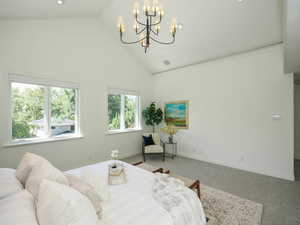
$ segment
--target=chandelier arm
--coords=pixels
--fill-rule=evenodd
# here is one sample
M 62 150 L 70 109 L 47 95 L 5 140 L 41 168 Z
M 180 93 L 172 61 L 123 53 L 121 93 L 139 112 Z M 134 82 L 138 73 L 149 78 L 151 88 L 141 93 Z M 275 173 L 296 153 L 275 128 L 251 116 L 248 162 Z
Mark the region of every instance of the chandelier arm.
M 154 33 L 157 37 L 159 33 L 153 30 L 152 27 L 150 29 L 152 33 Z
M 120 39 L 123 44 L 135 44 L 140 42 L 146 39 L 146 37 L 142 38 L 139 40 L 131 42 L 124 41 L 122 37 L 122 35 L 120 35 Z
M 137 16 L 135 16 L 135 21 L 139 24 L 143 26 L 147 26 L 147 25 L 138 20 Z
M 150 36 L 150 39 L 154 41 L 155 42 L 159 43 L 160 44 L 169 45 L 174 43 L 175 41 L 175 36 L 173 36 L 173 39 L 169 42 L 162 42 L 157 40 Z
M 136 33 L 137 35 L 140 34 L 144 31 L 145 31 L 146 27 L 144 27 L 144 28 L 137 32 Z
M 162 16 L 160 14 L 160 18 L 158 22 L 157 23 L 153 23 L 153 25 L 151 22 L 151 26 L 155 26 L 160 24 L 162 21 Z

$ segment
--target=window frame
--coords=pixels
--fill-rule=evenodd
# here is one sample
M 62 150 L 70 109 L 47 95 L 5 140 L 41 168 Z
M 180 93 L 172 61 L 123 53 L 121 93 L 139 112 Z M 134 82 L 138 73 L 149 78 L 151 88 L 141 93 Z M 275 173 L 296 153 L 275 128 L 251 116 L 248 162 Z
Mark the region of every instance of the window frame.
M 114 88 L 107 88 L 106 101 L 106 134 L 115 134 L 133 132 L 140 131 L 142 130 L 141 123 L 141 97 L 139 91 L 132 91 Z M 109 129 L 109 125 L 108 106 L 108 95 L 121 95 L 120 117 L 120 129 L 112 130 Z M 136 112 L 137 112 L 135 117 L 136 123 L 137 124 L 135 128 L 125 128 L 125 96 L 127 95 L 136 96 L 137 98 Z
M 78 83 L 69 82 L 57 81 L 16 74 L 8 74 L 8 104 L 9 108 L 8 113 L 9 113 L 8 118 L 8 142 L 5 146 L 9 146 L 38 143 L 55 141 L 58 140 L 64 140 L 71 139 L 82 138 L 80 124 L 80 87 Z M 12 135 L 12 103 L 11 99 L 12 95 L 11 90 L 12 92 L 12 83 L 19 83 L 44 86 L 45 90 L 44 96 L 45 100 L 44 117 L 46 121 L 45 126 L 46 137 L 28 138 L 13 140 Z M 75 132 L 71 134 L 67 134 L 56 136 L 51 134 L 51 100 L 50 89 L 54 87 L 75 89 L 76 100 L 75 101 Z

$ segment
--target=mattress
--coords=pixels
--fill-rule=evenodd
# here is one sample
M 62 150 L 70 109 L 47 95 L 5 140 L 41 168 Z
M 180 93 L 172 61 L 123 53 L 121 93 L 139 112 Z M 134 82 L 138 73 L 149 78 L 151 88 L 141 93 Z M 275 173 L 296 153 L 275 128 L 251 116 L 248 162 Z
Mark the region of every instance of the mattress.
M 152 196 L 152 188 L 154 181 L 154 174 L 126 163 L 121 162 L 125 165 L 125 169 L 128 182 L 126 184 L 118 185 L 109 185 L 110 194 L 111 196 L 109 201 L 103 203 L 104 210 L 103 217 L 99 224 L 116 225 L 122 225 L 127 224 L 136 225 L 134 224 L 143 225 L 173 225 L 173 221 L 169 213 L 156 202 Z M 75 175 L 80 175 L 82 170 L 88 168 L 98 173 L 102 178 L 105 183 L 108 183 L 108 165 L 110 161 L 103 162 L 68 171 L 66 172 Z

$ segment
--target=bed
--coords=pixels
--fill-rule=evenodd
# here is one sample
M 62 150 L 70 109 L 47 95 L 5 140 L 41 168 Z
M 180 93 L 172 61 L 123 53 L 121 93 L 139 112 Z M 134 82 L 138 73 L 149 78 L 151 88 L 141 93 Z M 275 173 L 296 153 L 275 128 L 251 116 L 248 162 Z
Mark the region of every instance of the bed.
M 109 185 L 110 199 L 103 206 L 104 213 L 102 218 L 99 222 L 99 225 L 122 225 L 126 224 L 135 225 L 171 225 L 182 224 L 183 219 L 179 211 L 177 216 L 171 215 L 169 212 L 159 205 L 152 195 L 152 189 L 155 178 L 154 174 L 126 163 L 122 162 L 125 167 L 128 183 L 120 185 Z M 12 191 L 6 194 L 6 198 L 0 199 L 0 219 L 0 225 L 36 225 L 35 219 L 32 210 L 34 210 L 34 200 L 28 194 L 28 192 L 20 187 L 19 183 L 15 182 L 17 184 L 11 185 Z M 88 169 L 97 172 L 107 184 L 108 180 L 108 165 L 111 161 L 107 161 L 71 170 L 65 172 L 74 175 L 80 175 L 82 171 Z M 2 172 L 0 168 L 0 181 Z M 17 201 L 23 203 L 18 205 Z M 13 175 L 13 170 L 9 172 Z M 1 188 L 3 187 L 0 182 Z M 199 216 L 205 216 L 199 214 Z
M 109 185 L 110 193 L 110 200 L 103 204 L 104 209 L 103 222 L 104 224 L 117 225 L 131 224 L 148 225 L 152 224 L 161 225 L 172 225 L 172 219 L 168 213 L 162 208 L 158 206 L 156 201 L 152 197 L 152 185 L 154 181 L 154 175 L 151 173 L 126 163 L 124 163 L 126 168 L 126 174 L 128 182 L 126 184 L 118 185 Z M 87 168 L 99 172 L 105 181 L 107 182 L 108 172 L 107 166 L 111 162 L 108 161 L 99 163 L 85 167 L 68 171 L 70 174 L 79 175 L 82 170 Z

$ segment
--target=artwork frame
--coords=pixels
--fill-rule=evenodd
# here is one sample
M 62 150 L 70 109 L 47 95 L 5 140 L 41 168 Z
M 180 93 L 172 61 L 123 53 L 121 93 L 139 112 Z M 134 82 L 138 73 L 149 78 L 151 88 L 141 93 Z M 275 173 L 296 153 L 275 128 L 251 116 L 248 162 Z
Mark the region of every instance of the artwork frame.
M 165 104 L 164 112 L 165 118 L 165 122 L 168 126 L 169 125 L 176 127 L 178 129 L 189 129 L 189 101 L 187 100 L 183 100 L 179 101 L 175 101 L 167 102 Z

